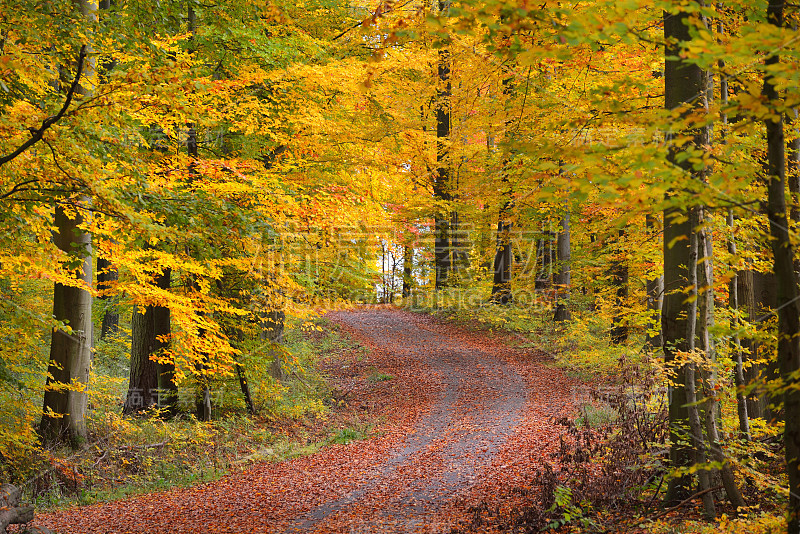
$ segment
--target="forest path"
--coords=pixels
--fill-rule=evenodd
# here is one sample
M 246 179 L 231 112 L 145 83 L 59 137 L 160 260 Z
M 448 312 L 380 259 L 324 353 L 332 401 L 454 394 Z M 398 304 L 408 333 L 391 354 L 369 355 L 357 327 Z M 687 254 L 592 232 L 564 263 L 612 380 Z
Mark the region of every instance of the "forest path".
M 350 404 L 382 417 L 379 434 L 371 439 L 327 447 L 315 454 L 278 463 L 264 463 L 201 486 L 158 493 L 41 516 L 40 522 L 65 533 L 185 533 L 204 532 L 237 533 L 376 533 L 449 533 L 454 525 L 468 519 L 468 508 L 484 501 L 499 503 L 531 485 L 534 473 L 557 443 L 561 428 L 552 420 L 571 411 L 573 383 L 553 368 L 543 365 L 542 355 L 508 347 L 507 341 L 445 323 L 429 316 L 388 308 L 335 312 L 327 316 L 369 349 L 369 353 L 331 362 L 328 370 Z

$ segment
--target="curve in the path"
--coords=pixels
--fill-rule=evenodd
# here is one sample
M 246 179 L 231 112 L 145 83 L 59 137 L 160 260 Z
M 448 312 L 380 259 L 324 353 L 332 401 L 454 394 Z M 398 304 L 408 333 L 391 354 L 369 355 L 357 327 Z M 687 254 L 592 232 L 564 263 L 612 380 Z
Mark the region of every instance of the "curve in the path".
M 289 528 L 286 532 L 308 532 L 321 525 L 324 530 L 355 532 L 397 532 L 430 531 L 436 529 L 431 519 L 442 504 L 473 482 L 480 468 L 489 465 L 495 452 L 519 422 L 526 395 L 525 382 L 510 366 L 446 333 L 425 324 L 421 317 L 395 311 L 382 311 L 369 313 L 339 313 L 330 315 L 331 319 L 347 327 L 370 345 L 377 346 L 412 373 L 426 372 L 435 374 L 441 387 L 429 412 L 420 419 L 402 448 L 393 453 L 386 463 L 379 468 L 379 477 L 365 483 L 347 496 L 320 506 L 313 510 L 301 521 Z

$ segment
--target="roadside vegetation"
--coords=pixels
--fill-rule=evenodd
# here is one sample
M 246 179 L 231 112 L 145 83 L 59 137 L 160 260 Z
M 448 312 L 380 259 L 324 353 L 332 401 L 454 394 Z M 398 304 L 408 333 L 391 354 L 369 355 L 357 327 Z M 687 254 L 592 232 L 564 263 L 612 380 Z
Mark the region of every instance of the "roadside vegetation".
M 251 417 L 247 412 L 235 377 L 214 384 L 214 417 L 210 422 L 199 421 L 188 412 L 166 420 L 156 407 L 134 417 L 123 416 L 121 410 L 127 387 L 126 338 L 121 336 L 98 346 L 92 377 L 89 417 L 89 442 L 82 449 L 29 447 L 3 452 L 4 479 L 16 481 L 23 489 L 23 494 L 43 510 L 113 500 L 140 493 L 191 485 L 217 479 L 226 474 L 242 470 L 256 462 L 277 461 L 314 453 L 325 445 L 364 439 L 372 435 L 374 425 L 368 414 L 352 412 L 339 398 L 336 383 L 326 374 L 325 366 L 344 359 L 365 357 L 365 349 L 324 318 L 293 325 L 287 329 L 285 348 L 292 362 L 291 371 L 283 381 L 277 381 L 267 373 L 250 375 L 250 384 L 257 414 Z M 362 377 L 364 381 L 387 380 L 391 378 L 372 369 Z M 188 389 L 179 391 L 182 403 L 193 402 L 193 392 Z
M 474 527 L 491 524 L 503 529 L 524 529 L 525 533 L 551 529 L 574 532 L 638 531 L 656 533 L 769 533 L 785 530 L 786 483 L 781 441 L 782 424 L 758 418 L 750 420 L 751 439 L 740 437 L 733 363 L 721 349 L 718 361 L 720 426 L 729 459 L 742 483 L 748 508 L 737 509 L 718 503 L 719 517 L 710 520 L 703 511 L 700 490 L 679 503 L 664 504 L 664 494 L 670 479 L 682 474 L 667 464 L 668 419 L 666 391 L 674 374 L 663 364 L 663 355 L 647 345 L 648 330 L 645 325 L 631 325 L 626 342 L 612 343 L 613 309 L 596 306 L 594 299 L 577 294 L 571 301 L 571 321 L 554 321 L 554 305 L 543 291 L 537 303 L 498 305 L 488 302 L 478 306 L 462 306 L 463 296 L 453 291 L 450 298 L 439 295 L 438 306 L 416 308 L 506 341 L 514 349 L 533 355 L 545 354 L 551 365 L 580 380 L 583 385 L 574 415 L 556 421 L 567 430 L 557 453 L 548 458 L 547 467 L 530 480 L 531 489 L 526 491 L 526 505 L 504 515 L 489 506 L 475 509 Z M 692 464 L 689 472 L 715 468 L 711 465 Z M 721 482 L 716 478 L 713 491 L 722 492 Z

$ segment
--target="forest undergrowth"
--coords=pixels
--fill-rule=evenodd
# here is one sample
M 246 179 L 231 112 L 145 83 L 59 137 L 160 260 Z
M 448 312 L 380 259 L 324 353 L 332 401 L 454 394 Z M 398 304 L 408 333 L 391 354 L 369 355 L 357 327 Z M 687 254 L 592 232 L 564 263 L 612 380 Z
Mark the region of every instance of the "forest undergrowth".
M 247 415 L 236 378 L 214 384 L 214 418 L 205 423 L 184 412 L 167 420 L 156 408 L 133 417 L 122 415 L 122 401 L 126 391 L 124 337 L 98 347 L 93 376 L 95 393 L 91 397 L 90 440 L 77 451 L 67 448 L 46 448 L 30 445 L 0 456 L 4 478 L 20 485 L 25 495 L 40 510 L 69 507 L 113 500 L 136 494 L 192 485 L 218 479 L 228 473 L 240 471 L 257 462 L 282 460 L 314 453 L 327 444 L 344 443 L 369 437 L 375 425 L 368 413 L 351 410 L 341 399 L 342 393 L 328 380 L 325 367 L 345 353 L 362 360 L 365 349 L 338 330 L 337 326 L 321 318 L 287 330 L 286 345 L 292 364 L 285 380 L 278 382 L 266 373 L 259 375 L 254 371 L 268 366 L 251 366 L 248 376 L 257 411 L 255 416 Z M 180 391 L 183 403 L 190 403 L 193 391 Z M 365 381 L 386 379 L 372 372 L 363 377 Z

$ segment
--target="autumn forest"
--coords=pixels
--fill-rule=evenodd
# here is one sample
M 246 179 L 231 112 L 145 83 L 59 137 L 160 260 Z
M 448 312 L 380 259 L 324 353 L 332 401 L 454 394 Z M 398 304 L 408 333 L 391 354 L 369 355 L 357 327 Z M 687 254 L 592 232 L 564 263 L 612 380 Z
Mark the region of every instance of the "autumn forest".
M 0 533 L 343 532 L 800 532 L 800 13 L 795 3 L 640 0 L 567 2 L 514 0 L 301 0 L 0 0 Z

